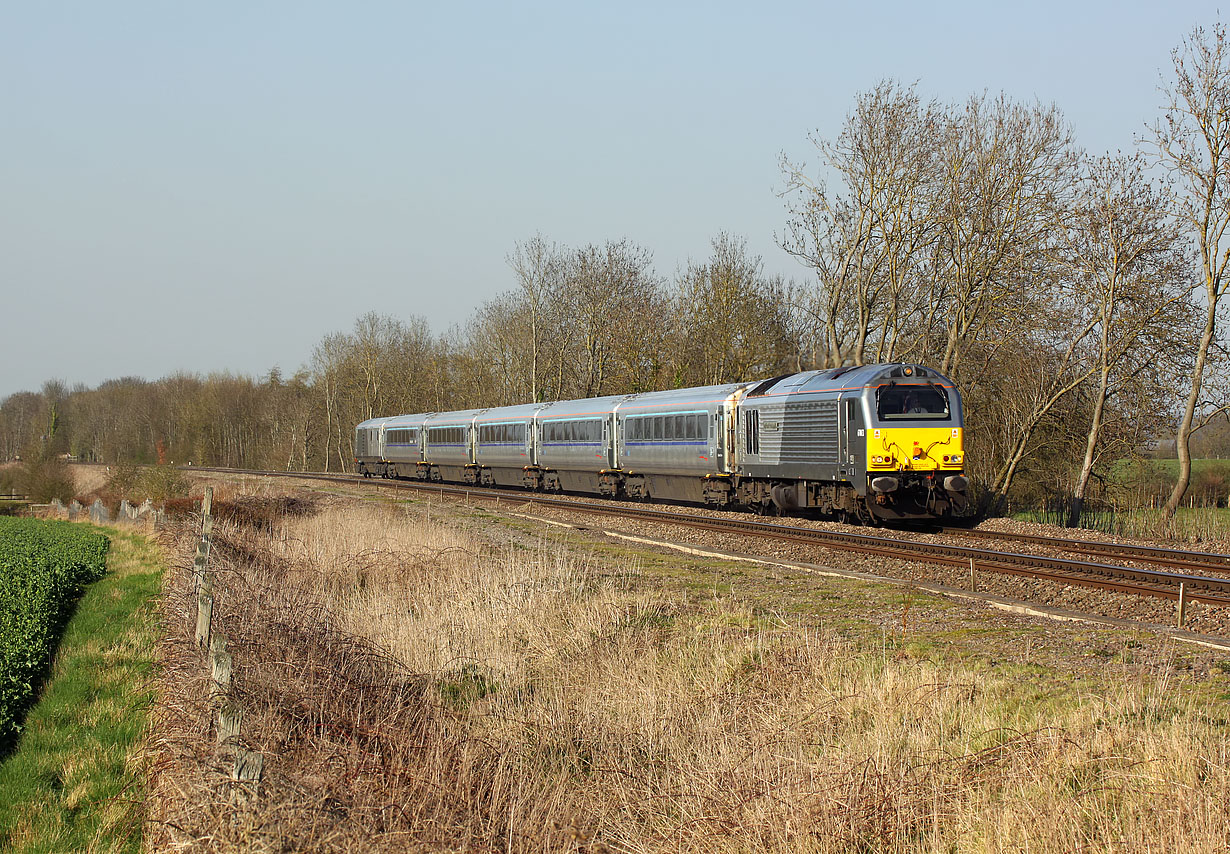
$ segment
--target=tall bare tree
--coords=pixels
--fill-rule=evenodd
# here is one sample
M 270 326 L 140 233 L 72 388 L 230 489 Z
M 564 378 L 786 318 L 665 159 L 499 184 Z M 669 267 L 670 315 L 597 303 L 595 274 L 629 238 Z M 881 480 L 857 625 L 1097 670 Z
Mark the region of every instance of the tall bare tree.
M 1148 182 L 1140 157 L 1119 157 L 1102 157 L 1089 163 L 1065 235 L 1062 261 L 1073 280 L 1075 295 L 1093 309 L 1090 364 L 1095 369 L 1087 439 L 1069 510 L 1068 526 L 1078 526 L 1099 446 L 1108 404 L 1124 383 L 1139 384 L 1138 364 L 1165 360 L 1175 342 L 1168 340 L 1173 330 L 1184 329 L 1190 286 L 1185 249 L 1176 221 L 1167 216 L 1168 199 Z
M 691 263 L 679 276 L 674 307 L 676 378 L 681 385 L 704 385 L 753 379 L 776 371 L 789 362 L 794 349 L 789 339 L 789 292 L 779 277 L 765 276 L 761 257 L 748 254 L 745 241 L 722 232 L 712 242 L 712 255 L 705 263 Z
M 1176 444 L 1179 467 L 1178 478 L 1163 512 L 1174 515 L 1191 481 L 1191 435 L 1200 416 L 1208 417 L 1211 409 L 1222 409 L 1224 402 L 1208 403 L 1202 396 L 1210 351 L 1219 334 L 1218 321 L 1219 309 L 1230 283 L 1226 268 L 1230 261 L 1230 112 L 1230 48 L 1225 27 L 1218 22 L 1210 31 L 1198 26 L 1172 54 L 1173 79 L 1162 87 L 1168 102 L 1162 118 L 1154 127 L 1154 140 L 1160 164 L 1168 170 L 1178 190 L 1172 211 L 1194 238 L 1199 259 L 1199 285 L 1203 292 L 1204 315 L 1190 377 L 1189 390 L 1177 430 Z
M 521 297 L 520 303 L 524 310 L 524 318 L 518 325 L 518 338 L 529 351 L 529 399 L 534 402 L 542 401 L 544 356 L 547 351 L 547 342 L 552 334 L 559 335 L 562 310 L 565 304 L 563 288 L 567 260 L 559 247 L 549 243 L 539 234 L 524 243 L 517 245 L 507 260 L 516 277 Z

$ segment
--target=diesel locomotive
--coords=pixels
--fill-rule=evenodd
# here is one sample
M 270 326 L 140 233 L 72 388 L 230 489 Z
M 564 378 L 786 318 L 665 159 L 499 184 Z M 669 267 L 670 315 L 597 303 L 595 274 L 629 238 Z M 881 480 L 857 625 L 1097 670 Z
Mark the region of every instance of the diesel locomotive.
M 754 382 L 493 408 L 375 418 L 356 425 L 355 469 L 366 476 L 597 494 L 618 498 L 697 503 L 767 513 L 816 514 L 871 523 L 896 520 L 936 520 L 962 515 L 967 507 L 961 398 L 953 383 L 932 369 L 919 365 L 892 363 L 799 372 Z

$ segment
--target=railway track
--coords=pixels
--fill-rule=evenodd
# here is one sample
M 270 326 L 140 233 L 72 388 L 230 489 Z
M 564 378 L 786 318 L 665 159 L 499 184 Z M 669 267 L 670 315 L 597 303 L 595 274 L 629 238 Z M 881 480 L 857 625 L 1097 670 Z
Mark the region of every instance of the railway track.
M 717 517 L 643 507 L 475 487 L 386 480 L 370 481 L 356 475 L 288 472 L 260 472 L 232 469 L 198 468 L 193 470 L 282 477 L 353 484 L 366 483 L 392 489 L 426 492 L 475 500 L 513 501 L 575 512 L 636 519 L 726 534 L 737 534 L 888 558 L 970 568 L 971 574 L 990 572 L 1128 594 L 1230 607 L 1230 578 L 1151 569 L 1070 558 L 994 550 L 986 548 L 892 538 L 860 533 L 800 527 L 753 518 Z M 1174 568 L 1230 571 L 1230 556 L 1147 547 L 945 528 L 950 535 L 1003 541 L 1017 539 L 1064 551 L 1160 564 Z
M 1176 569 L 1230 572 L 1230 555 L 1180 550 L 1130 544 L 1080 540 L 1046 536 L 983 530 L 957 527 L 946 527 L 939 530 L 946 535 L 971 539 L 1023 542 L 1072 553 L 1109 557 L 1169 567 Z

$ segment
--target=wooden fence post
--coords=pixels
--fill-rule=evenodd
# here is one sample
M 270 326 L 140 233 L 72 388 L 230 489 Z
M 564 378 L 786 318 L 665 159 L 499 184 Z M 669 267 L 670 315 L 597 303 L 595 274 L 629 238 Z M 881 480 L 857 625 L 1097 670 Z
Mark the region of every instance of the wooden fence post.
M 198 596 L 198 608 L 195 638 L 198 648 L 208 650 L 211 681 L 211 695 L 218 700 L 217 745 L 221 748 L 234 748 L 235 756 L 231 777 L 233 781 L 254 786 L 260 781 L 263 771 L 263 756 L 260 752 L 249 751 L 237 746 L 243 714 L 231 695 L 233 656 L 227 650 L 227 638 L 221 634 L 210 634 L 214 602 L 213 586 L 208 567 L 211 546 L 213 521 L 212 512 L 213 487 L 206 487 L 202 503 L 202 522 L 201 537 L 194 560 L 194 587 Z M 248 793 L 255 796 L 255 788 L 250 788 Z
M 211 534 L 213 525 L 212 510 L 213 487 L 206 486 L 202 503 L 202 536 L 208 538 Z
M 260 780 L 263 770 L 263 754 L 256 752 L 239 749 L 236 754 L 235 762 L 232 774 L 232 779 L 237 782 L 250 783 L 256 784 Z
M 1180 584 L 1177 608 L 1177 626 L 1180 628 L 1184 627 L 1186 607 L 1186 596 L 1185 583 L 1181 582 Z
M 236 705 L 229 701 L 223 703 L 220 707 L 218 713 L 217 740 L 218 745 L 225 746 L 234 742 L 238 737 L 242 716 L 242 710 Z
M 212 589 L 212 585 L 206 584 L 198 591 L 198 608 L 195 640 L 198 647 L 203 650 L 209 646 L 209 640 L 214 600 Z
M 213 694 L 217 697 L 224 697 L 229 695 L 231 683 L 233 664 L 233 658 L 226 650 L 227 641 L 224 635 L 219 633 L 213 635 L 210 640 L 211 662 L 211 675 L 213 682 Z

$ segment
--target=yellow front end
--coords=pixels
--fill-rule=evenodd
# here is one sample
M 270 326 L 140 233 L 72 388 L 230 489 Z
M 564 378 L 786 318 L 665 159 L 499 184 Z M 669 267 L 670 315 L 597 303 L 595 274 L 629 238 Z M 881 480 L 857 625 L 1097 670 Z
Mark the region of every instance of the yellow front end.
M 963 469 L 963 432 L 961 428 L 947 427 L 893 427 L 889 428 L 875 428 L 867 431 L 867 456 L 868 472 L 872 474 L 899 471 L 929 471 L 958 472 Z

